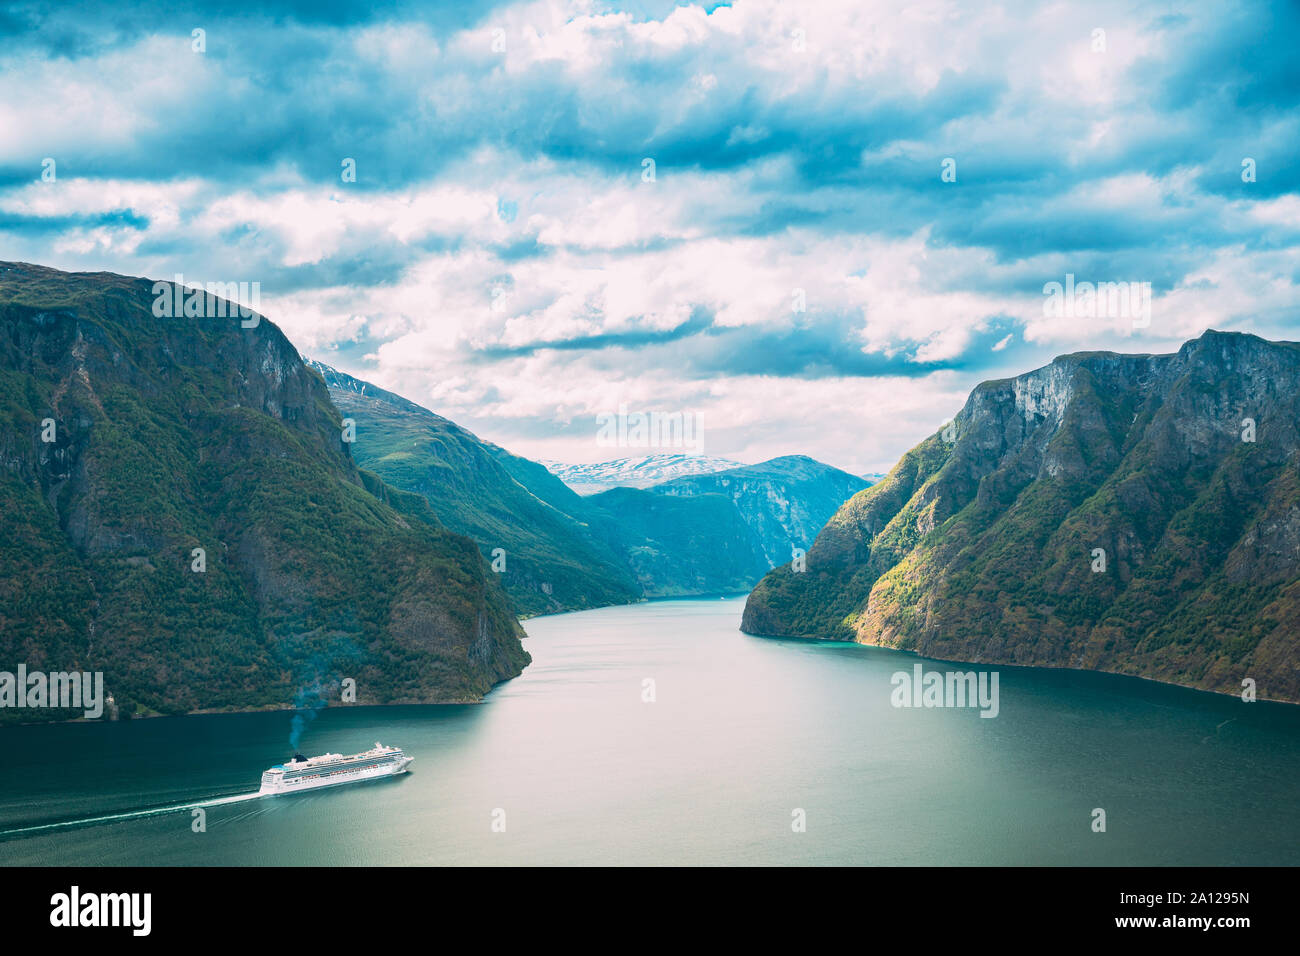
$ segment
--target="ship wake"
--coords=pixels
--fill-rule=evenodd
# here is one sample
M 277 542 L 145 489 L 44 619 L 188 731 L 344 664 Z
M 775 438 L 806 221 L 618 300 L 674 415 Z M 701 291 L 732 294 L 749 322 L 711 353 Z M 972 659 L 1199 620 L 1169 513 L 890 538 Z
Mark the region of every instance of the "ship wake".
M 190 810 L 222 806 L 260 799 L 264 795 L 259 792 L 252 792 L 202 801 L 129 811 L 94 817 L 63 821 L 0 831 L 0 840 L 34 835 L 40 833 L 100 825 L 114 822 L 137 819 Z

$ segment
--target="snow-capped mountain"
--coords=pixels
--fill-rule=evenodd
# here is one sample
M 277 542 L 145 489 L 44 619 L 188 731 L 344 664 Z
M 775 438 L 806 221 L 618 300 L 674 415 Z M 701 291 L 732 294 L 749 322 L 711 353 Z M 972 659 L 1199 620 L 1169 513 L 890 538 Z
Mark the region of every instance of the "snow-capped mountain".
M 701 455 L 660 453 L 652 455 L 586 464 L 568 464 L 551 460 L 541 459 L 542 464 L 579 495 L 591 495 L 617 487 L 643 488 L 689 475 L 708 474 L 742 466 L 740 462 Z

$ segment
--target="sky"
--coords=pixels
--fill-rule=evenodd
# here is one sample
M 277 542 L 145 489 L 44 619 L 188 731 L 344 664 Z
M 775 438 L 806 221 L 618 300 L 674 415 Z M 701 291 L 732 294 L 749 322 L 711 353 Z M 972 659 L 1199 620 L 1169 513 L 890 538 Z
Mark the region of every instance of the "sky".
M 1300 58 L 1292 54 L 1300 16 L 1294 3 L 768 3 L 713 4 L 296 2 L 143 4 L 7 6 L 0 10 L 0 259 L 185 281 L 257 283 L 260 309 L 308 356 L 399 393 L 523 456 L 582 463 L 676 448 L 611 447 L 599 425 L 618 412 L 690 415 L 705 454 L 748 462 L 803 453 L 857 473 L 883 471 L 955 413 L 978 382 L 1022 373 L 1071 351 L 1170 352 L 1210 327 L 1300 340 Z M 1113 281 L 1126 297 L 1053 309 L 1046 287 Z

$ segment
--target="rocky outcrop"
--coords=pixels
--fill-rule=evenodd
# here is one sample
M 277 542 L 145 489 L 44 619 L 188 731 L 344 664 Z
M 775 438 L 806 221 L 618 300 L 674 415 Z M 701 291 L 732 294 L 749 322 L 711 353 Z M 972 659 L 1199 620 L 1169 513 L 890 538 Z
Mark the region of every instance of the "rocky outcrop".
M 1244 680 L 1254 680 L 1262 697 L 1300 701 L 1300 481 L 1300 345 L 1211 330 L 1171 355 L 1074 354 L 1014 379 L 985 383 L 976 388 L 951 426 L 912 449 L 883 481 L 845 503 L 818 536 L 801 575 L 784 566 L 768 575 L 748 598 L 742 627 L 748 633 L 846 639 L 907 649 L 943 659 L 1099 669 L 1239 694 Z

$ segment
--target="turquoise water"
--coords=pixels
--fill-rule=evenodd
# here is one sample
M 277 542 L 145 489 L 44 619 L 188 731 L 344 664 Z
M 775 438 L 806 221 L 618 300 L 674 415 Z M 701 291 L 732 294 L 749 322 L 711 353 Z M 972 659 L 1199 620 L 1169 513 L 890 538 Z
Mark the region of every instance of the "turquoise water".
M 288 756 L 289 713 L 270 713 L 6 728 L 0 732 L 0 861 L 9 864 L 708 864 L 1300 864 L 1300 708 L 1235 700 L 1109 675 L 999 668 L 999 717 L 982 719 L 976 709 L 895 709 L 890 677 L 920 659 L 884 649 L 751 638 L 737 631 L 743 599 L 666 601 L 535 619 L 526 623 L 534 664 L 479 705 L 330 709 L 307 726 L 302 751 L 355 753 L 380 741 L 407 749 L 417 760 L 406 777 L 289 797 L 246 800 L 264 769 Z M 207 832 L 193 833 L 191 810 L 135 813 L 205 802 Z M 1093 808 L 1106 810 L 1107 832 L 1091 832 Z M 122 814 L 120 818 L 67 828 L 57 824 Z M 803 810 L 806 832 L 792 832 L 795 810 Z M 643 702 L 645 680 L 654 680 L 654 703 Z M 952 670 L 956 666 L 923 661 L 927 669 Z

